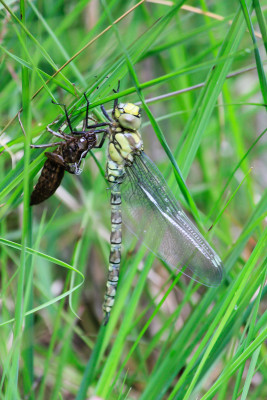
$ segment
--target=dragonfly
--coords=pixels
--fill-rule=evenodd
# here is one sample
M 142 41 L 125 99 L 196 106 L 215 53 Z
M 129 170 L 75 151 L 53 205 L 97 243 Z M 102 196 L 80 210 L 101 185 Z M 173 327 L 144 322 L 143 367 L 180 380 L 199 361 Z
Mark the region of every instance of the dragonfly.
M 140 130 L 141 122 L 141 110 L 137 105 L 130 103 L 118 103 L 118 99 L 115 99 L 111 118 L 103 106 L 101 108 L 107 122 L 89 126 L 92 128 L 98 128 L 97 133 L 104 132 L 102 142 L 108 138 L 108 147 L 106 169 L 106 178 L 108 182 L 110 191 L 111 219 L 110 251 L 107 283 L 103 306 L 104 316 L 104 325 L 108 322 L 115 299 L 119 277 L 121 259 L 122 237 L 122 222 L 137 237 L 141 239 L 147 248 L 174 270 L 182 271 L 185 275 L 208 286 L 216 286 L 220 284 L 223 274 L 223 267 L 221 259 L 186 215 L 157 167 L 144 151 Z
M 47 131 L 63 140 L 63 141 L 39 145 L 31 145 L 32 148 L 46 148 L 56 146 L 58 147 L 52 152 L 45 152 L 46 159 L 37 183 L 31 195 L 30 202 L 30 206 L 39 204 L 52 196 L 60 185 L 64 175 L 65 171 L 78 176 L 82 171 L 81 165 L 82 161 L 90 150 L 99 146 L 102 146 L 101 142 L 97 145 L 97 136 L 95 130 L 88 130 L 87 128 L 89 119 L 93 119 L 89 115 L 89 101 L 84 93 L 87 104 L 86 113 L 81 132 L 73 129 L 65 104 L 57 103 L 53 102 L 54 104 L 63 106 L 64 108 L 67 124 L 69 127 L 71 134 L 66 134 L 61 130 L 62 126 L 61 126 L 56 133 L 50 126 L 56 124 L 58 120 L 53 122 L 47 126 Z

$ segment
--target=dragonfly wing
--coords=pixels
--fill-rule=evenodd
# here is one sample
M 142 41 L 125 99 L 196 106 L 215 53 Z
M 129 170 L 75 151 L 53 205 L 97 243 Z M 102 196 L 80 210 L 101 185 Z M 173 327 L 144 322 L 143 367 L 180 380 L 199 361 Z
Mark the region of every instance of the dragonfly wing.
M 220 284 L 223 274 L 222 263 L 220 258 L 185 214 L 167 184 L 163 176 L 153 162 L 143 152 L 140 156 L 136 156 L 132 166 L 126 168 L 126 177 L 121 186 L 122 194 L 123 221 L 130 231 L 143 240 L 144 244 L 161 259 L 174 269 L 183 270 L 184 273 L 194 279 L 208 286 L 214 286 Z

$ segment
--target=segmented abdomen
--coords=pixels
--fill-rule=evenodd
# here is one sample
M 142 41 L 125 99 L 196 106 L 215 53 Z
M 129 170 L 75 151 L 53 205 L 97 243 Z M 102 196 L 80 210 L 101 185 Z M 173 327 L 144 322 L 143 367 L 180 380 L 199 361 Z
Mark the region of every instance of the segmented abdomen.
M 111 226 L 110 247 L 111 245 L 109 260 L 109 269 L 105 297 L 103 306 L 103 310 L 107 318 L 113 306 L 116 293 L 119 276 L 119 272 L 121 257 L 121 252 L 122 232 L 121 228 L 122 224 L 121 207 L 121 200 L 120 183 L 114 183 L 111 188 L 111 197 L 110 201 L 111 207 Z
M 62 165 L 56 163 L 49 159 L 47 159 L 44 164 L 41 174 L 35 187 L 31 195 L 30 201 L 30 205 L 35 205 L 40 203 L 47 199 L 55 193 L 61 182 L 63 178 L 65 169 Z

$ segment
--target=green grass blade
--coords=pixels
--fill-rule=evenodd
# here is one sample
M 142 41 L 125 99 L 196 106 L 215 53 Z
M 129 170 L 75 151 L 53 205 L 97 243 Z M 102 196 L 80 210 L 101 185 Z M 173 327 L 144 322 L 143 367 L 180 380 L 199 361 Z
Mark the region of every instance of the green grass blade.
M 190 167 L 192 163 L 213 110 L 224 82 L 232 63 L 232 59 L 230 58 L 225 60 L 225 62 L 217 65 L 216 61 L 207 78 L 205 87 L 203 88 L 185 129 L 184 135 L 186 139 L 180 152 L 178 160 L 182 168 L 183 176 L 186 178 L 189 172 Z M 241 11 L 239 10 L 234 19 L 218 55 L 218 58 L 224 57 L 234 53 L 237 49 L 244 33 L 245 27 Z
M 245 18 L 254 46 L 254 51 L 255 57 L 258 73 L 262 95 L 265 105 L 267 105 L 267 83 L 265 73 L 261 59 L 260 53 L 258 48 L 256 39 L 253 27 L 250 16 L 250 13 L 245 0 L 240 0 L 240 1 Z
M 267 53 L 267 31 L 266 24 L 262 10 L 260 3 L 258 0 L 253 0 L 253 6 L 255 10 L 257 18 L 257 19 L 260 29 L 262 36 L 263 42 L 265 47 L 266 55 Z

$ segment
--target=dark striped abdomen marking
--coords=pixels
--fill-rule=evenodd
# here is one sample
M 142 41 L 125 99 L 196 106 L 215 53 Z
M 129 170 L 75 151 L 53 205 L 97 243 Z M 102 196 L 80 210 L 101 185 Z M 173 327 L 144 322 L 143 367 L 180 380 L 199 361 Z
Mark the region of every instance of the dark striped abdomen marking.
M 108 319 L 111 310 L 113 306 L 117 288 L 119 276 L 119 272 L 121 259 L 121 252 L 122 232 L 121 227 L 122 227 L 121 204 L 121 200 L 120 183 L 114 183 L 111 188 L 111 197 L 110 201 L 111 207 L 111 229 L 110 244 L 111 246 L 109 260 L 109 269 L 105 295 L 103 307 L 103 310 L 106 316 L 106 319 Z

